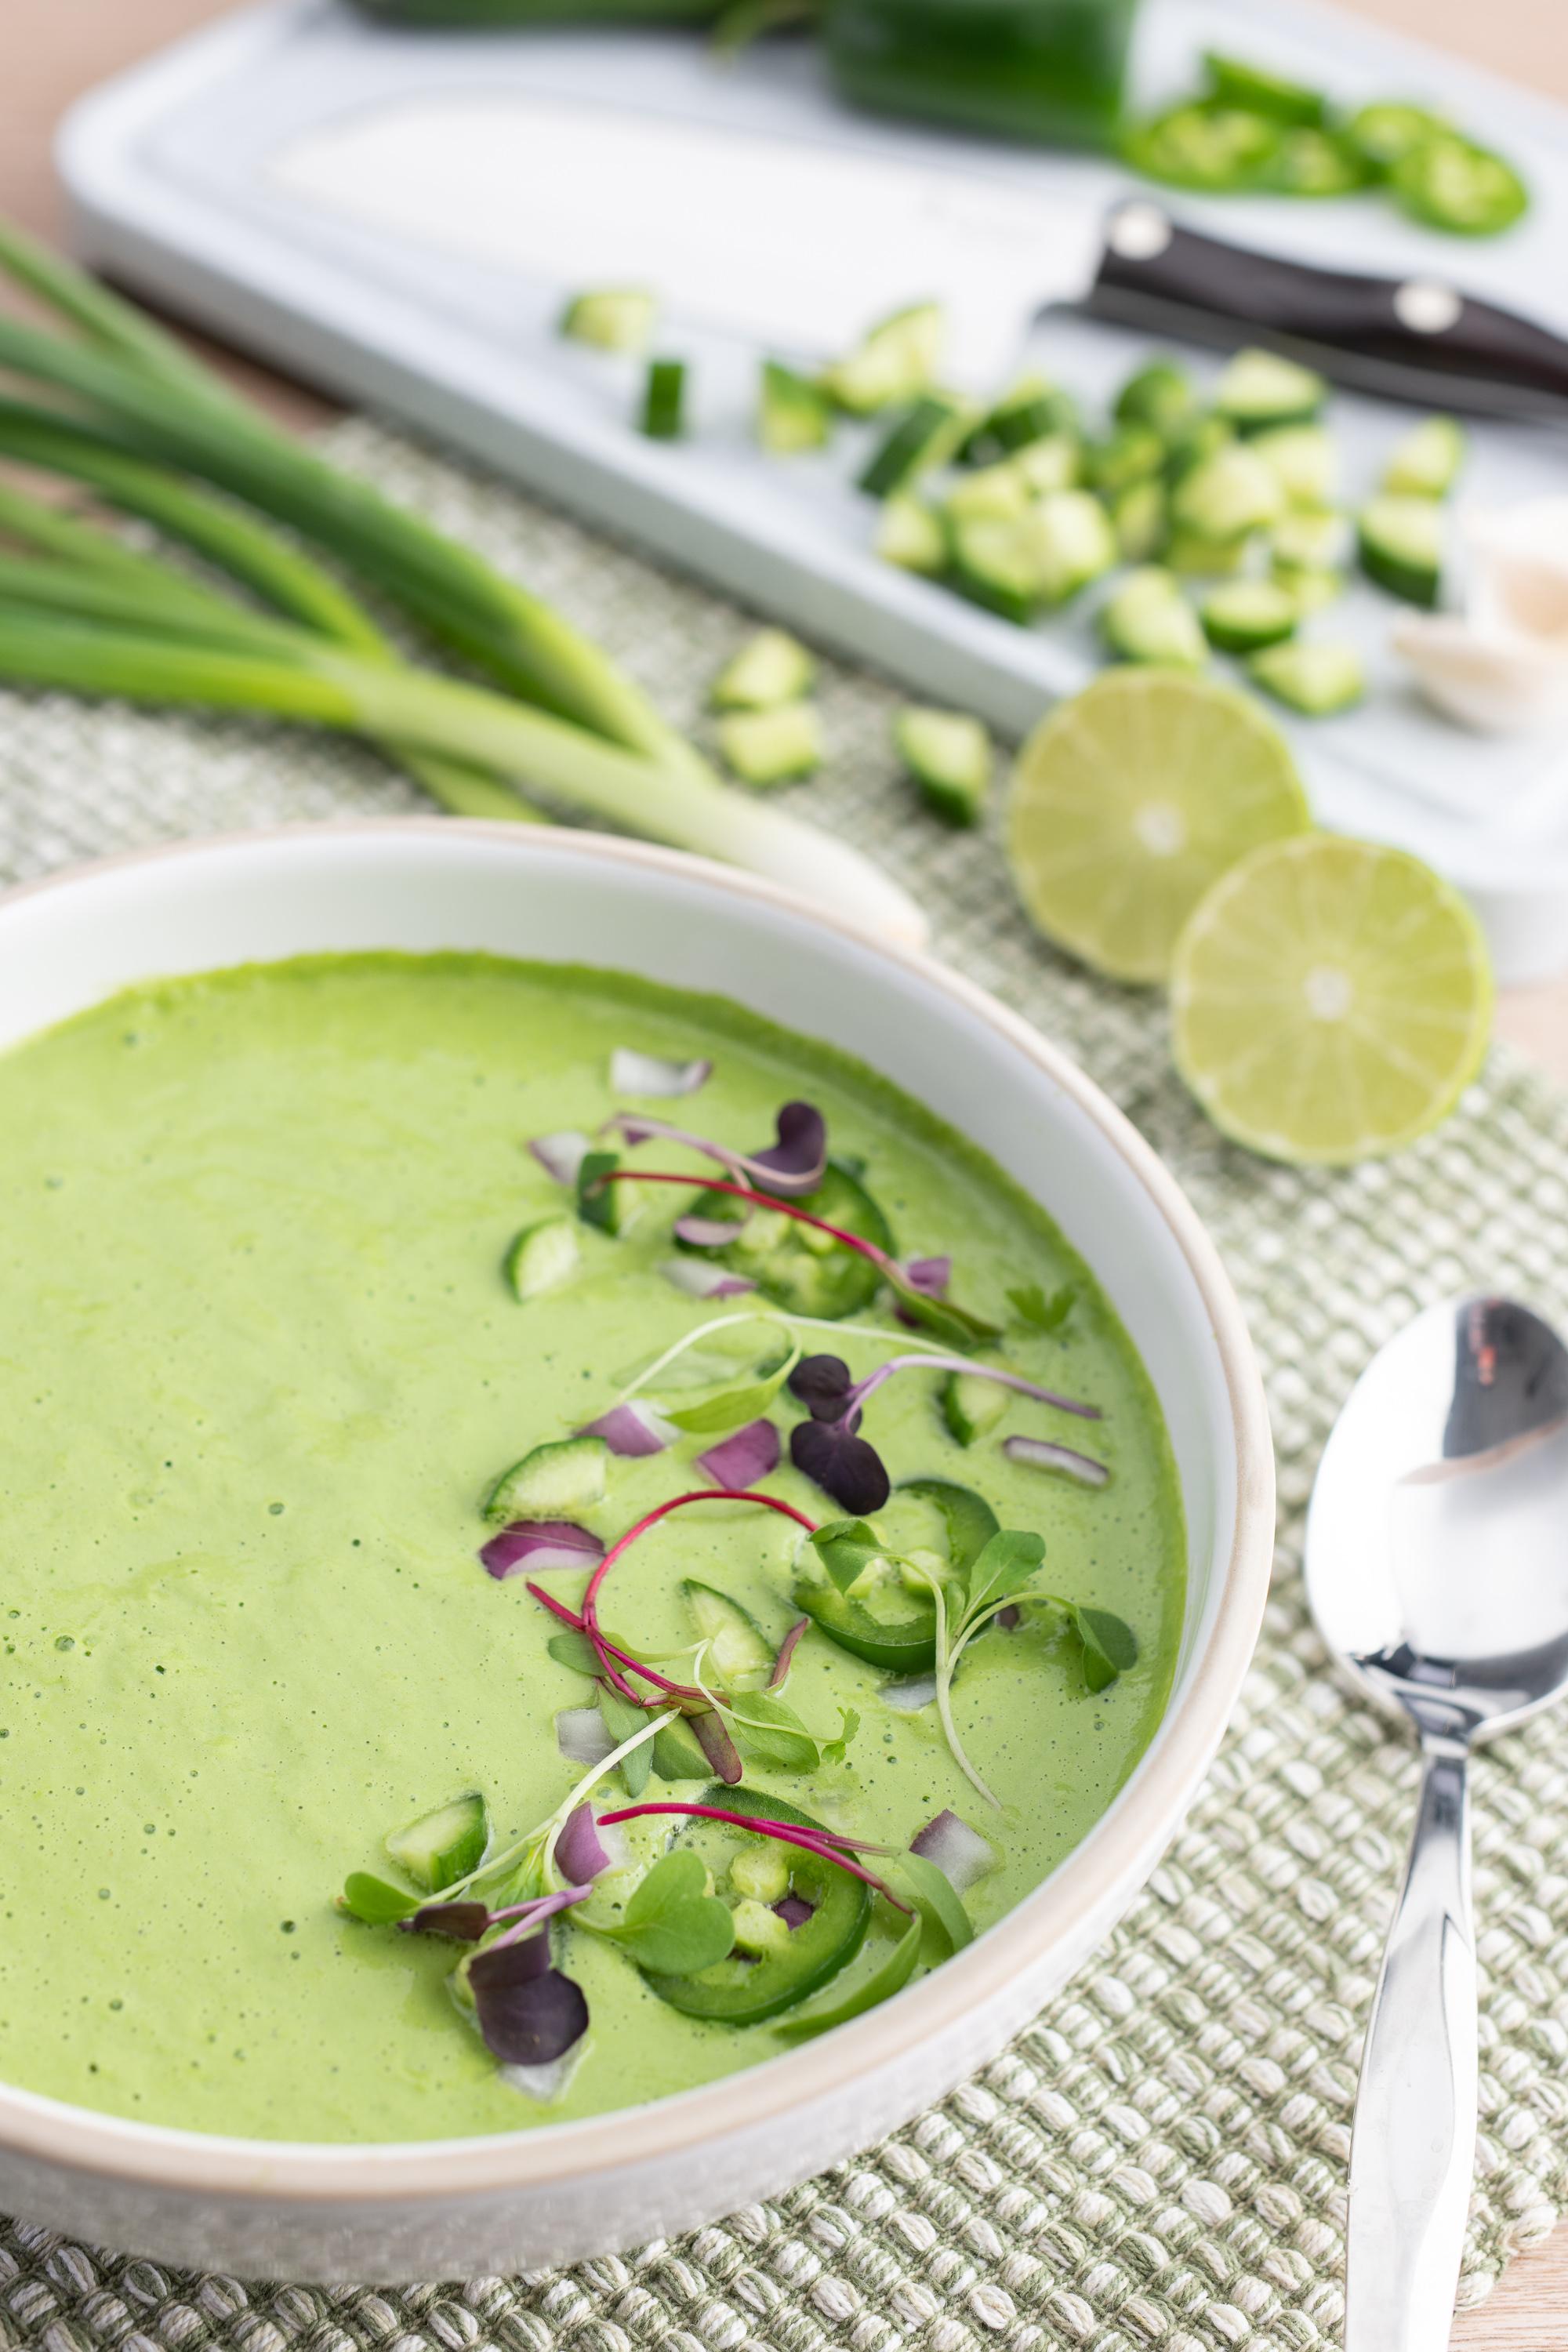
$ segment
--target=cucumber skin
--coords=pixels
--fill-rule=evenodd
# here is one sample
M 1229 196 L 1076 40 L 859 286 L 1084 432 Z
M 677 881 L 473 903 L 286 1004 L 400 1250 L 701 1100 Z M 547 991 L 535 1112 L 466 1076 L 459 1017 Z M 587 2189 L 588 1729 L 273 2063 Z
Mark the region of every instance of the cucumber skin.
M 680 1590 L 696 1622 L 700 1636 L 712 1642 L 714 1657 L 727 1633 L 744 1642 L 752 1652 L 748 1662 L 738 1667 L 725 1667 L 726 1675 L 736 1672 L 771 1675 L 777 1653 L 753 1618 L 729 1595 L 700 1580 L 684 1579 Z M 704 1605 L 710 1602 L 719 1604 L 716 1613 L 722 1622 L 718 1632 L 703 1626 L 702 1619 Z
M 963 714 L 912 708 L 898 714 L 894 726 L 895 747 L 915 786 L 932 812 L 955 827 L 971 828 L 981 821 L 992 778 L 993 758 L 990 739 L 981 723 Z M 924 740 L 928 728 L 924 722 L 939 722 L 943 728 L 973 730 L 969 747 L 974 757 L 963 773 L 954 762 L 934 756 Z
M 682 436 L 684 430 L 684 406 L 687 372 L 684 362 L 673 360 L 655 360 L 649 364 L 641 414 L 640 428 L 646 437 L 672 441 Z
M 756 422 L 757 440 L 766 454 L 784 457 L 826 446 L 834 434 L 833 404 L 815 383 L 778 362 L 763 362 Z
M 759 632 L 730 659 L 715 678 L 710 691 L 710 708 L 717 711 L 769 709 L 800 699 L 810 692 L 816 678 L 816 664 L 805 647 L 785 631 L 769 627 Z
M 384 1843 L 388 1855 L 424 1893 L 438 1893 L 466 1876 L 479 1865 L 489 1843 L 488 1808 L 480 1792 L 468 1791 L 388 1836 Z M 422 1832 L 436 1833 L 450 1816 L 449 1828 L 442 1832 L 446 1843 L 435 1846 Z
M 1213 592 L 1199 608 L 1200 620 L 1210 643 L 1222 651 L 1236 654 L 1249 654 L 1287 640 L 1295 635 L 1299 617 L 1285 589 L 1279 589 L 1275 619 L 1261 625 L 1228 616 L 1225 608 L 1226 591 Z M 1247 582 L 1231 592 L 1238 604 L 1244 593 L 1248 597 L 1267 596 L 1268 584 Z
M 942 1392 L 942 1412 L 946 1428 L 958 1443 L 967 1448 L 994 1429 L 1005 1413 L 1009 1401 L 1006 1391 L 996 1382 L 976 1381 L 967 1375 L 950 1373 Z
M 1364 695 L 1364 680 L 1358 663 L 1348 664 L 1344 672 L 1345 683 L 1331 695 L 1305 691 L 1300 680 L 1312 656 L 1336 649 L 1308 645 L 1284 644 L 1265 649 L 1248 658 L 1247 667 L 1249 677 L 1289 709 L 1308 717 L 1331 717 L 1354 707 Z
M 733 711 L 721 719 L 718 731 L 721 751 L 727 765 L 741 780 L 758 788 L 805 778 L 821 767 L 822 751 L 817 716 L 808 704 L 798 702 L 777 705 L 766 710 Z M 786 730 L 778 725 L 784 720 L 794 722 Z
M 610 1452 L 601 1438 L 579 1436 L 536 1445 L 502 1473 L 489 1492 L 482 1507 L 483 1516 L 493 1524 L 509 1524 L 514 1520 L 555 1517 L 572 1511 L 590 1508 L 605 1498 Z M 578 1457 L 582 1475 L 575 1483 L 558 1486 L 555 1492 L 541 1496 L 534 1492 L 540 1477 L 551 1475 L 552 1468 L 566 1468 L 565 1463 L 547 1465 L 541 1457 L 568 1455 Z
M 568 1279 L 577 1262 L 576 1230 L 571 1219 L 556 1216 L 540 1220 L 521 1231 L 510 1247 L 504 1264 L 504 1275 L 514 1296 L 521 1304 Z M 563 1249 L 561 1268 L 542 1281 L 529 1276 L 527 1263 L 531 1244 L 546 1233 L 558 1233 L 571 1240 L 570 1253 Z
M 1385 536 L 1379 530 L 1376 516 L 1380 501 L 1374 501 L 1358 520 L 1357 549 L 1360 564 L 1366 576 L 1390 593 L 1422 609 L 1433 609 L 1438 602 L 1441 583 L 1441 563 L 1413 558 L 1390 546 Z

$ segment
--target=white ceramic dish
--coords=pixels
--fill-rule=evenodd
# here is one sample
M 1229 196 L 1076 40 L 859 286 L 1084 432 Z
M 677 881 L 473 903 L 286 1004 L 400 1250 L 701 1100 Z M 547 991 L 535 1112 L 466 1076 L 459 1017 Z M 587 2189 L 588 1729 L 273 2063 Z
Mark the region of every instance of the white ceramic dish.
M 937 964 L 833 925 L 771 887 L 680 856 L 582 834 L 417 820 L 247 836 L 128 857 L 25 889 L 0 903 L 0 1048 L 142 978 L 316 950 L 470 949 L 614 966 L 696 990 L 713 989 L 858 1054 L 965 1132 L 1047 1206 L 1096 1271 L 1126 1321 L 1161 1397 L 1180 1470 L 1190 1531 L 1190 1602 L 1170 1708 L 1148 1753 L 1110 1811 L 1046 1884 L 955 1960 L 850 2026 L 752 2071 L 629 2112 L 508 2136 L 365 2147 L 261 2143 L 144 2126 L 0 2086 L 0 2207 L 117 2247 L 252 2275 L 388 2281 L 489 2273 L 559 2262 L 697 2224 L 808 2176 L 894 2127 L 996 2051 L 1113 1925 L 1173 1833 L 1215 1748 L 1250 1656 L 1265 1596 L 1273 1529 L 1272 1460 L 1262 1391 L 1238 1307 L 1213 1248 L 1170 1175 L 1099 1090 L 1025 1023 Z

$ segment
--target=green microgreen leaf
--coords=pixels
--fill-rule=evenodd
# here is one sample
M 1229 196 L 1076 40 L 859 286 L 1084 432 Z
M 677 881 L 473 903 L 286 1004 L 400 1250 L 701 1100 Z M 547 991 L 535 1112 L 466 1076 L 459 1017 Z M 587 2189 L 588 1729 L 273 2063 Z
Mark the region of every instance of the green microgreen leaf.
M 602 1670 L 598 1655 L 585 1634 L 571 1630 L 564 1630 L 550 1637 L 546 1644 L 548 1655 L 563 1665 L 591 1679 L 597 1679 Z
M 420 1907 L 422 1897 L 410 1895 L 376 1876 L 363 1873 L 354 1873 L 347 1876 L 339 1906 L 364 1923 L 374 1925 L 388 1925 L 411 1916 Z
M 976 1626 L 980 1620 L 1013 1597 L 1016 1591 L 1041 1565 L 1044 1555 L 1044 1539 L 1033 1531 L 1002 1529 L 987 1540 L 973 1562 L 967 1575 L 961 1608 L 954 1612 L 959 1633 Z
M 1019 1322 L 1047 1335 L 1054 1335 L 1063 1328 L 1075 1305 L 1078 1294 L 1077 1286 L 1069 1283 L 1062 1286 L 1047 1295 L 1038 1281 L 1007 1290 L 1006 1295 Z
M 921 1958 L 925 1925 L 918 1911 L 886 1958 L 858 1986 L 826 2007 L 783 2018 L 773 2030 L 785 2039 L 801 2041 L 830 2030 L 868 2011 L 900 1990 L 908 1981 Z
M 647 1711 L 626 1700 L 609 1685 L 600 1683 L 598 1696 L 600 1713 L 611 1738 L 617 1746 L 634 1738 L 648 1722 Z M 627 1794 L 634 1801 L 641 1795 L 647 1785 L 652 1764 L 651 1744 L 645 1741 L 623 1758 L 618 1768 Z
M 634 1891 L 618 1923 L 601 1931 L 621 1944 L 639 1966 L 656 1974 L 694 1974 L 725 1958 L 733 1946 L 733 1922 L 730 1906 L 708 1892 L 708 1871 L 698 1854 L 689 1849 L 672 1852 L 655 1864 Z
M 884 1269 L 885 1276 L 910 1318 L 958 1350 L 966 1351 L 1001 1337 L 1000 1328 L 949 1299 L 937 1299 L 918 1287 L 897 1268 Z
M 1125 1622 L 1110 1612 L 1062 1601 L 1060 1604 L 1076 1630 L 1082 1644 L 1085 1683 L 1091 1693 L 1102 1691 L 1136 1664 L 1138 1656 L 1136 1638 Z
M 773 1691 L 761 1690 L 723 1701 L 723 1716 L 743 1756 L 754 1763 L 786 1771 L 800 1771 L 814 1769 L 820 1759 L 820 1746 L 794 1708 Z
M 764 1415 L 801 1356 L 798 1344 L 769 1372 L 749 1383 L 682 1409 L 666 1412 L 664 1417 L 687 1433 L 702 1434 L 716 1433 L 742 1427 Z
M 957 1891 L 939 1866 L 923 1856 L 910 1852 L 900 1856 L 896 1864 L 889 1865 L 889 1874 L 915 1904 L 923 1926 L 920 1957 L 930 1966 L 943 1960 L 973 1940 L 973 1928 Z
M 864 1520 L 842 1519 L 823 1523 L 810 1537 L 811 1545 L 817 1552 L 829 1577 L 840 1591 L 847 1591 L 873 1561 L 886 1557 L 886 1549 L 873 1528 Z

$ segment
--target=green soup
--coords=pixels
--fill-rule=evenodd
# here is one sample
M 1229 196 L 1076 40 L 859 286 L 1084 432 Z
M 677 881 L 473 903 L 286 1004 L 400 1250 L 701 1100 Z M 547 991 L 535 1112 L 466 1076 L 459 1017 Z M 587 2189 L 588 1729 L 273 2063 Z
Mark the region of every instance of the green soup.
M 769 1141 L 781 1102 L 807 1097 L 909 1258 L 952 1256 L 950 1296 L 1007 1328 L 984 1359 L 1103 1409 L 1091 1423 L 1007 1390 L 1003 1417 L 963 1446 L 942 1416 L 942 1374 L 902 1371 L 866 1399 L 862 1428 L 892 1477 L 956 1480 L 1046 1544 L 1038 1590 L 1117 1613 L 1136 1637 L 1137 1661 L 1095 1692 L 1073 1622 L 1044 1603 L 973 1640 L 950 1695 L 966 1759 L 1002 1801 L 991 1809 L 955 1759 L 935 1707 L 813 1626 L 795 1652 L 786 1701 L 826 1748 L 847 1708 L 859 1717 L 845 1751 L 789 1770 L 748 1759 L 745 1788 L 896 1852 L 945 1808 L 984 1832 L 997 1861 L 963 1896 L 978 1931 L 1035 1887 L 1102 1812 L 1146 1745 L 1165 1700 L 1182 1612 L 1184 1545 L 1178 1489 L 1158 1407 L 1131 1346 L 1093 1278 L 1047 1220 L 966 1142 L 859 1065 L 732 1007 L 603 974 L 461 956 L 317 958 L 136 989 L 0 1059 L 0 2080 L 113 2114 L 202 2131 L 327 2141 L 411 2139 L 512 2129 L 633 2105 L 743 2067 L 786 2046 L 780 2026 L 686 2014 L 619 1943 L 564 1916 L 551 1928 L 555 1962 L 586 1995 L 591 2024 L 542 2101 L 505 2074 L 453 1995 L 458 1945 L 348 1917 L 333 1900 L 350 1871 L 402 1883 L 383 1839 L 460 1792 L 483 1792 L 494 1854 L 552 1812 L 586 1769 L 563 1756 L 555 1717 L 594 1705 L 596 1686 L 548 1646 L 563 1631 L 516 1577 L 486 1574 L 482 1500 L 509 1463 L 600 1416 L 647 1362 L 700 1325 L 768 1306 L 762 1294 L 695 1298 L 671 1282 L 671 1221 L 695 1204 L 681 1190 L 626 1185 L 620 1234 L 581 1223 L 576 1264 L 556 1286 L 520 1303 L 501 1271 L 518 1229 L 575 1206 L 527 1147 L 542 1133 L 597 1129 L 612 1111 L 611 1052 L 713 1057 L 700 1092 L 637 1108 L 746 1151 Z M 772 1652 L 794 1620 L 803 1529 L 782 1514 L 728 1500 L 654 1526 L 604 1581 L 603 1630 L 674 1678 L 703 1671 L 683 1581 L 704 1581 L 751 1614 Z M 788 1344 L 842 1355 L 858 1378 L 900 1352 L 885 1290 L 835 1333 L 732 1323 L 680 1357 L 646 1392 L 668 1412 L 769 1372 Z M 694 1460 L 715 1437 L 685 1433 L 647 1458 L 612 1458 L 604 1500 L 572 1516 L 608 1543 L 661 1500 L 706 1483 Z M 764 1489 L 819 1524 L 845 1515 L 789 1458 L 803 1407 L 784 1387 L 765 1405 L 785 1448 Z M 1096 1488 L 1007 1454 L 1009 1433 L 1079 1446 L 1110 1470 Z M 627 1825 L 616 1865 L 626 1885 L 690 1824 L 653 1815 Z M 879 1906 L 845 1983 L 876 1968 L 901 1920 Z M 625 1164 L 724 1172 L 681 1146 L 642 1143 Z M 657 1777 L 643 1801 L 701 1798 L 702 1782 Z M 538 1580 L 576 1609 L 585 1578 L 555 1570 Z M 593 1791 L 599 1811 L 626 1803 L 617 1771 Z

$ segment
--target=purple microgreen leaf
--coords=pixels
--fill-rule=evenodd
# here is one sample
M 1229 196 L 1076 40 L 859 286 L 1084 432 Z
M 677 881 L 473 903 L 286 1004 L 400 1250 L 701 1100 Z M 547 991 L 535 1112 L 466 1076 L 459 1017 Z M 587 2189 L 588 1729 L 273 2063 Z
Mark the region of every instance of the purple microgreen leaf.
M 490 1926 L 490 1913 L 483 1901 L 461 1900 L 448 1903 L 427 1904 L 399 1923 L 401 1931 L 433 1935 L 468 1943 L 479 1942 Z
M 578 1131 L 563 1130 L 531 1139 L 527 1147 L 552 1180 L 569 1190 L 575 1186 L 583 1160 L 592 1148 L 589 1137 Z
M 468 1983 L 474 1997 L 477 2021 L 487 2046 L 504 2065 L 539 2066 L 561 2058 L 583 2035 L 588 2025 L 588 2004 L 579 1986 L 553 1968 L 537 1969 L 537 1954 L 531 1954 L 528 1942 L 498 1945 L 477 1953 L 468 1965 Z
M 907 1983 L 920 1959 L 925 1925 L 918 1911 L 885 1958 L 850 1991 L 825 2007 L 787 2015 L 774 2023 L 773 2030 L 784 2039 L 799 2042 L 849 2021 L 893 1995 Z
M 692 1731 L 716 1777 L 728 1785 L 738 1785 L 743 1778 L 743 1765 L 739 1752 L 725 1723 L 717 1712 L 710 1710 L 690 1717 L 689 1720 Z
M 990 1843 L 952 1811 L 944 1809 L 911 1841 L 910 1852 L 934 1864 L 960 1895 L 999 1865 L 1001 1856 Z
M 1107 1465 L 1070 1447 L 1026 1435 L 1013 1435 L 1004 1441 L 1003 1450 L 1011 1459 L 1072 1478 L 1081 1484 L 1097 1487 L 1106 1486 L 1111 1475 Z
M 419 1907 L 418 1899 L 366 1872 L 349 1874 L 337 1906 L 367 1925 L 390 1925 L 412 1916 Z
M 686 1257 L 662 1261 L 658 1269 L 668 1282 L 688 1296 L 701 1299 L 719 1299 L 744 1295 L 757 1290 L 757 1284 L 726 1267 L 700 1259 Z
M 595 1817 L 590 1805 L 584 1802 L 570 1814 L 556 1842 L 556 1862 L 563 1875 L 574 1884 L 586 1885 L 611 1865 L 611 1857 L 597 1835 Z
M 890 1481 L 879 1456 L 865 1439 L 823 1422 L 811 1420 L 797 1423 L 791 1433 L 790 1445 L 792 1463 L 846 1510 L 858 1517 L 883 1507 L 891 1493 Z
M 779 1434 L 775 1425 L 764 1417 L 752 1421 L 696 1458 L 696 1467 L 718 1486 L 731 1491 L 749 1489 L 777 1469 L 781 1453 Z
M 826 1173 L 827 1150 L 826 1127 L 820 1111 L 806 1102 L 795 1100 L 785 1103 L 777 1114 L 775 1144 L 752 1156 L 747 1164 L 762 1190 L 784 1195 L 802 1194 L 816 1190 Z
M 700 1090 L 712 1072 L 713 1062 L 707 1058 L 679 1061 L 651 1055 L 635 1049 L 619 1047 L 613 1050 L 610 1062 L 610 1087 L 614 1093 L 650 1097 L 682 1097 Z
M 1006 1296 L 1020 1323 L 1047 1335 L 1054 1335 L 1062 1329 L 1069 1317 L 1077 1298 L 1077 1286 L 1069 1282 L 1047 1295 L 1038 1281 L 1007 1290 Z
M 915 1283 L 907 1268 L 889 1259 L 881 1269 L 903 1311 L 901 1319 L 931 1332 L 948 1344 L 961 1349 L 994 1341 L 1001 1336 L 1000 1327 L 978 1316 L 953 1300 L 936 1297 Z
M 601 1764 L 613 1751 L 616 1743 L 606 1726 L 598 1706 L 561 1709 L 554 1717 L 557 1743 L 562 1757 L 567 1761 L 585 1766 Z
M 684 1214 L 676 1219 L 671 1230 L 676 1238 L 692 1248 L 725 1248 L 733 1243 L 749 1219 L 751 1212 L 739 1219 L 725 1219 L 705 1216 L 695 1213 Z
M 621 1945 L 640 1967 L 657 1975 L 689 1975 L 716 1964 L 729 1954 L 734 1939 L 733 1915 L 728 1904 L 708 1893 L 707 1865 L 691 1848 L 677 1849 L 657 1861 L 634 1891 L 615 1927 L 600 1929 Z
M 511 1522 L 482 1547 L 478 1556 L 489 1574 L 499 1581 L 522 1571 L 542 1572 L 565 1569 L 590 1569 L 603 1555 L 604 1546 L 598 1538 L 576 1524 L 562 1520 Z
M 803 1896 L 791 1893 L 771 1906 L 776 1915 L 793 1930 L 804 1925 L 815 1915 L 816 1906 Z
M 910 1284 L 924 1296 L 940 1300 L 944 1297 L 951 1278 L 952 1260 L 946 1255 L 908 1261 L 902 1268 Z M 920 1328 L 917 1320 L 907 1305 L 896 1302 L 894 1310 L 897 1319 L 910 1328 Z
M 996 1611 L 991 1622 L 999 1630 L 1009 1632 L 1016 1630 L 1021 1622 L 1021 1612 L 1018 1605 L 1010 1603 Z
M 787 1681 L 797 1647 L 810 1627 L 811 1620 L 804 1615 L 795 1622 L 788 1630 L 775 1657 L 767 1685 L 773 1690 L 783 1689 Z
M 672 1423 L 644 1401 L 635 1400 L 619 1403 L 577 1432 L 577 1435 L 600 1437 L 614 1454 L 626 1458 L 646 1457 L 666 1450 L 677 1433 Z
M 844 1415 L 854 1384 L 849 1367 L 840 1359 L 828 1353 L 805 1355 L 791 1372 L 787 1384 L 792 1394 L 806 1405 L 813 1418 L 835 1423 Z

